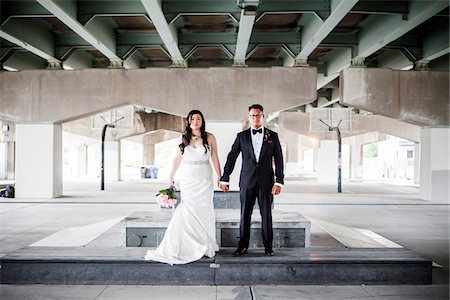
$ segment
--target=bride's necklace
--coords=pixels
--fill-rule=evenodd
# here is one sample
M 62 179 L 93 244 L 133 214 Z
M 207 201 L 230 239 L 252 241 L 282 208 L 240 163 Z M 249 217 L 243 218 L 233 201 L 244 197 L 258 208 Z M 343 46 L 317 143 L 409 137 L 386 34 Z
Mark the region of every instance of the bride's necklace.
M 193 138 L 194 144 L 198 139 L 198 137 L 199 139 L 201 135 L 195 136 L 196 135 L 192 135 L 192 140 Z

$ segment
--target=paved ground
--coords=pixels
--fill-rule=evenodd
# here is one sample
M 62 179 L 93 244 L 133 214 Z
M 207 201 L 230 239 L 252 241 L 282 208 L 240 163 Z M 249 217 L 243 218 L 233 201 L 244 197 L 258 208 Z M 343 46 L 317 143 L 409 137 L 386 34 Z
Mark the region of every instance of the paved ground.
M 417 186 L 377 182 L 361 183 L 344 183 L 342 194 L 335 194 L 335 185 L 320 185 L 311 181 L 288 181 L 282 194 L 275 199 L 275 209 L 286 211 L 297 211 L 312 219 L 351 228 L 368 229 L 429 259 L 444 267 L 434 269 L 433 285 L 427 286 L 242 286 L 104 286 L 0 285 L 0 300 L 13 299 L 448 299 L 449 291 L 449 204 L 427 202 L 419 199 Z M 106 191 L 99 191 L 99 184 L 95 182 L 70 182 L 64 184 L 64 197 L 57 199 L 10 199 L 0 198 L 0 256 L 29 245 L 65 228 L 95 223 L 141 210 L 155 210 L 154 192 L 164 187 L 166 183 L 152 180 L 128 182 L 106 182 Z M 337 242 L 333 239 L 325 237 L 322 228 L 313 223 L 312 246 L 326 246 Z

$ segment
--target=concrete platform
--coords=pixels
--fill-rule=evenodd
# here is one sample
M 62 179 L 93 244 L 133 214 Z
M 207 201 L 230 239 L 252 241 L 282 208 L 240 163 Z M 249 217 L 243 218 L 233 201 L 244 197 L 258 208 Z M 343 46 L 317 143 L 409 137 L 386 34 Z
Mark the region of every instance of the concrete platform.
M 80 284 L 93 285 L 97 284 L 176 285 L 256 285 L 279 284 L 289 285 L 314 284 L 363 284 L 372 285 L 376 284 L 391 285 L 416 284 L 432 284 L 432 263 L 408 250 L 400 249 L 353 249 L 331 248 L 324 249 L 308 248 L 279 248 L 274 257 L 268 257 L 263 254 L 263 249 L 252 249 L 246 256 L 236 257 L 232 255 L 233 249 L 221 249 L 214 258 L 205 258 L 190 264 L 172 266 L 160 263 L 144 261 L 143 257 L 148 248 L 124 247 L 107 249 L 79 247 L 28 247 L 7 255 L 0 260 L 2 268 L 0 282 L 4 284 Z
M 158 212 L 150 211 L 135 212 L 122 221 L 122 238 L 123 242 L 122 246 L 131 247 L 157 247 L 161 241 L 168 224 L 172 215 L 171 209 L 162 209 Z M 273 245 L 274 248 L 295 247 L 310 247 L 310 236 L 311 222 L 299 213 L 295 212 L 285 212 L 274 210 L 272 215 L 273 221 L 273 232 L 274 236 Z M 220 209 L 216 211 L 216 236 L 219 247 L 234 247 L 238 244 L 239 236 L 240 211 L 235 209 Z M 261 222 L 261 217 L 258 210 L 254 210 L 252 217 L 250 248 L 262 247 Z
M 213 198 L 213 204 L 215 209 L 240 209 L 241 204 L 240 201 L 240 196 L 239 191 L 229 191 L 225 193 L 221 191 L 214 191 Z M 176 193 L 178 199 L 180 199 L 181 198 L 180 193 L 178 190 Z M 256 202 L 254 208 L 257 209 L 259 208 L 257 201 Z M 272 208 L 274 208 L 274 201 L 272 204 Z
M 254 298 L 259 300 L 286 299 L 376 299 L 381 300 L 404 299 L 449 299 L 448 271 L 449 247 L 448 204 L 427 202 L 419 199 L 417 186 L 385 182 L 343 182 L 343 194 L 336 194 L 336 184 L 326 185 L 310 181 L 292 181 L 287 181 L 280 196 L 274 197 L 277 210 L 300 213 L 311 219 L 311 248 L 346 248 L 331 236 L 313 220 L 322 220 L 351 228 L 364 228 L 377 233 L 431 261 L 438 263 L 444 267 L 433 267 L 433 284 L 422 285 L 412 284 L 384 285 L 308 284 L 304 283 L 285 285 L 260 284 L 256 285 L 169 285 L 168 280 L 160 285 L 126 285 L 34 284 L 0 284 L 0 299 L 25 299 L 29 300 L 48 299 L 148 299 L 149 295 L 154 299 L 187 299 L 210 300 L 249 299 Z M 64 183 L 65 197 L 54 199 L 18 199 L 0 198 L 0 257 L 11 254 L 60 230 L 97 223 L 139 211 L 157 210 L 154 197 L 157 191 L 167 186 L 166 180 L 150 180 L 107 182 L 106 191 L 99 191 L 99 180 L 89 181 L 73 181 Z M 91 248 L 102 249 L 121 248 L 120 223 L 110 230 L 80 249 Z M 256 249 L 248 255 L 261 255 L 262 250 Z M 145 251 L 145 248 L 129 248 L 133 250 Z M 289 249 L 278 249 L 275 256 L 281 255 L 280 251 Z M 348 242 L 347 237 L 339 242 Z

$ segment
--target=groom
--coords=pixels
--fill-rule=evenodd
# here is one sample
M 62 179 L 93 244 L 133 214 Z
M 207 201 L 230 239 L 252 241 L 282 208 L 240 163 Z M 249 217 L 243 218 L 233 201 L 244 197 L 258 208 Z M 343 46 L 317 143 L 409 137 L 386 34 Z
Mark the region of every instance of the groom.
M 228 155 L 223 174 L 220 180 L 220 188 L 226 193 L 229 189 L 229 178 L 234 168 L 238 156 L 242 152 L 242 166 L 239 183 L 240 191 L 241 212 L 240 223 L 240 241 L 234 255 L 241 255 L 246 254 L 248 249 L 250 236 L 251 217 L 256 198 L 258 198 L 258 203 L 262 219 L 262 237 L 266 255 L 273 256 L 272 242 L 273 238 L 271 205 L 273 201 L 273 195 L 278 195 L 284 183 L 283 164 L 283 159 L 281 147 L 277 133 L 263 127 L 263 107 L 258 104 L 254 104 L 249 107 L 249 114 L 248 116 L 251 128 L 243 131 L 238 134 L 230 152 Z M 273 162 L 275 166 L 275 172 L 274 174 Z

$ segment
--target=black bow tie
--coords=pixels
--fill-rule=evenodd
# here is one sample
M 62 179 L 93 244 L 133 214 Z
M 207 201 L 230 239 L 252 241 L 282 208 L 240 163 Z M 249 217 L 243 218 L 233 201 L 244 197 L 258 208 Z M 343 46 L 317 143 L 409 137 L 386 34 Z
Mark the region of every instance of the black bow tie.
M 254 135 L 257 133 L 262 133 L 262 128 L 258 129 L 252 129 L 253 136 Z

